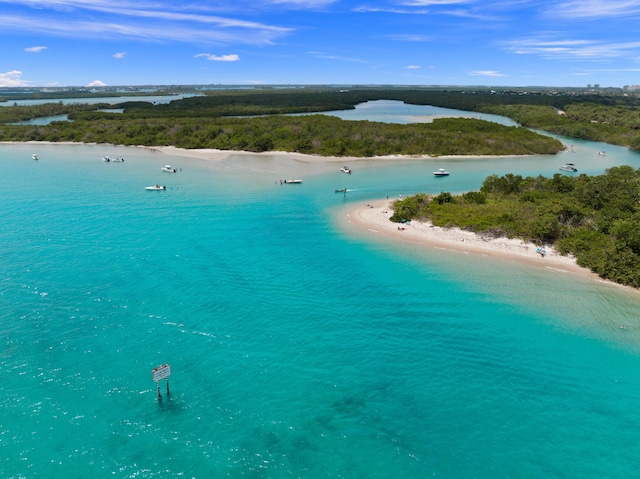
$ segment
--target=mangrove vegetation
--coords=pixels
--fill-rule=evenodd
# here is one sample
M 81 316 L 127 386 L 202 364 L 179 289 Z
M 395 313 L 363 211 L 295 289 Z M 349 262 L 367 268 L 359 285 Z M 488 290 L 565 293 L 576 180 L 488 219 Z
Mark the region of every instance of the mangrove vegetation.
M 282 150 L 322 155 L 367 156 L 396 154 L 411 155 L 489 154 L 538 154 L 555 153 L 562 148 L 560 142 L 528 133 L 526 129 L 540 130 L 571 137 L 617 144 L 640 150 L 640 100 L 637 94 L 615 90 L 589 91 L 582 89 L 541 89 L 530 91 L 519 89 L 455 89 L 408 87 L 359 87 L 350 89 L 311 86 L 296 88 L 219 89 L 194 91 L 192 96 L 161 104 L 142 101 L 127 101 L 114 105 L 64 105 L 60 103 L 30 106 L 7 106 L 0 108 L 0 140 L 27 141 L 37 140 L 58 141 L 75 141 L 153 146 L 170 145 L 186 148 L 214 148 L 256 151 Z M 284 115 L 299 113 L 307 114 L 350 109 L 361 103 L 376 100 L 395 100 L 416 105 L 427 105 L 507 116 L 526 128 L 504 127 L 494 123 L 463 119 L 436 120 L 433 124 L 395 125 L 371 122 L 351 122 L 323 116 L 297 117 Z M 73 125 L 62 122 L 39 126 L 10 125 L 15 122 L 67 113 Z
M 562 255 L 574 255 L 579 265 L 589 269 L 603 278 L 636 288 L 640 287 L 640 169 L 636 170 L 629 166 L 609 168 L 603 175 L 591 176 L 583 174 L 576 176 L 556 174 L 551 178 L 531 177 L 509 174 L 502 176 L 492 175 L 485 179 L 480 190 L 457 195 L 444 192 L 437 195 L 419 194 L 394 202 L 392 221 L 397 222 L 414 220 L 427 221 L 442 227 L 458 227 L 483 236 L 517 238 L 536 245 L 553 245 Z

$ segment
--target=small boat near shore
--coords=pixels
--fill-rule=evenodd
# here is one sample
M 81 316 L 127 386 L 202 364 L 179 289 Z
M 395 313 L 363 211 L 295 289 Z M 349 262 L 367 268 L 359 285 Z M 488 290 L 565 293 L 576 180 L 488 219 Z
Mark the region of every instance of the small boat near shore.
M 174 173 L 178 170 L 170 165 L 166 165 L 161 168 L 161 170 L 164 172 Z
M 37 154 L 32 154 L 32 159 L 34 160 L 38 160 L 39 158 Z
M 123 158 L 120 156 L 116 156 L 115 158 L 110 160 L 112 162 L 124 162 L 124 158 Z
M 145 189 L 149 191 L 161 191 L 166 190 L 166 187 L 167 186 L 155 184 L 157 185 L 146 186 Z
M 292 179 L 288 180 L 284 180 L 283 183 L 288 184 L 301 184 L 302 182 L 302 180 L 296 179 Z
M 443 168 L 439 168 L 438 170 L 433 172 L 433 175 L 436 177 L 442 177 L 449 176 L 450 173 Z
M 339 189 L 335 189 L 335 193 L 345 193 L 347 192 L 347 188 L 343 188 Z
M 347 166 L 346 165 L 341 168 L 342 173 L 343 172 L 349 174 L 351 174 L 352 170 Z
M 565 163 L 565 165 L 562 165 L 559 169 L 559 170 L 572 172 L 576 172 L 578 171 L 574 164 L 572 163 Z

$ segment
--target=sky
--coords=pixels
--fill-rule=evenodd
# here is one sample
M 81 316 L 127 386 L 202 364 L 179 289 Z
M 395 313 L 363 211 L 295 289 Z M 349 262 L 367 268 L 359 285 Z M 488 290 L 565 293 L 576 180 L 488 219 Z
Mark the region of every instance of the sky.
M 0 87 L 33 87 L 220 84 L 228 85 L 317 84 L 354 85 L 451 85 L 581 87 L 596 84 L 606 88 L 640 84 L 640 0 L 203 0 L 0 0 Z

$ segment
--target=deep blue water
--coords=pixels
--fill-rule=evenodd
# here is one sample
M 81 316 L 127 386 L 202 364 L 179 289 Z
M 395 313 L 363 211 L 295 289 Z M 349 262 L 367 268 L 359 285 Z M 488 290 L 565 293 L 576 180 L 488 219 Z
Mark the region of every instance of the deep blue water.
M 342 162 L 323 165 L 295 162 L 283 156 L 233 156 L 220 162 L 172 157 L 147 149 L 84 145 L 0 144 L 2 227 L 0 231 L 0 320 L 2 335 L 0 358 L 0 477 L 185 477 L 424 478 L 628 478 L 637 475 L 640 422 L 636 412 L 640 406 L 638 294 L 619 287 L 520 264 L 371 239 L 340 221 L 346 204 L 415 193 L 477 189 L 488 174 L 552 175 L 569 157 L 582 172 L 596 174 L 620 163 L 640 167 L 640 156 L 622 148 L 571 140 L 575 152 L 549 157 L 352 162 L 353 175 L 339 173 Z M 161 383 L 163 400 L 158 403 L 151 368 L 170 363 L 170 398 Z M 452 172 L 443 182 L 430 174 L 441 165 Z M 278 178 L 302 177 L 303 185 L 279 185 Z M 103 163 L 100 157 L 122 155 L 125 163 Z M 144 185 L 166 183 L 164 192 L 144 191 Z M 174 175 L 159 171 L 167 162 L 180 169 Z M 343 186 L 353 190 L 345 197 L 332 191 Z

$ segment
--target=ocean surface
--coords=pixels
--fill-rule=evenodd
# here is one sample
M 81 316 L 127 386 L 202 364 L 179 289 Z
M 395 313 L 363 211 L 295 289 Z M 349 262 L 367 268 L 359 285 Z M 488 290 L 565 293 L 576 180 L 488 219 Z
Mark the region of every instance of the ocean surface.
M 489 174 L 553 175 L 565 161 L 573 161 L 581 172 L 597 174 L 622 163 L 640 168 L 640 155 L 616 146 L 564 139 L 575 151 L 551 157 L 369 161 L 349 162 L 353 175 L 339 173 L 343 162 L 307 163 L 277 155 L 235 156 L 220 162 L 168 156 L 151 149 L 88 145 L 1 144 L 0 313 L 0 478 L 426 478 L 630 478 L 638 475 L 640 436 L 640 295 L 611 284 L 518 263 L 374 239 L 345 221 L 345 206 L 413 193 L 475 190 Z M 162 380 L 160 402 L 151 369 L 170 364 L 169 395 Z M 434 178 L 431 172 L 441 166 L 452 172 L 449 178 Z M 104 154 L 124 156 L 124 163 L 102 163 Z M 279 179 L 302 178 L 301 185 L 280 185 Z M 167 191 L 145 191 L 145 185 L 166 184 Z M 173 164 L 178 173 L 162 173 L 163 164 Z M 346 196 L 333 191 L 344 186 L 350 189 Z

